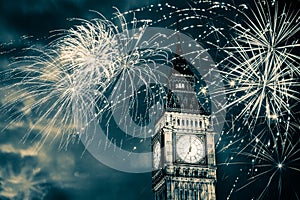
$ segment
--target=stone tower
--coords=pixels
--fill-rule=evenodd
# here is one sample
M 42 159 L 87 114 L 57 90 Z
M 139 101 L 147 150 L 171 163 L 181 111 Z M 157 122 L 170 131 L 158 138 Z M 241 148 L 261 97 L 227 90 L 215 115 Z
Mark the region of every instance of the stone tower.
M 152 186 L 156 200 L 215 200 L 216 196 L 215 192 L 216 176 L 215 145 L 214 138 L 215 134 L 209 114 L 207 114 L 199 103 L 195 90 L 195 78 L 186 61 L 182 57 L 182 49 L 179 41 L 175 58 L 173 64 L 173 71 L 170 75 L 169 80 L 169 90 L 167 100 L 165 107 L 165 111 L 157 121 L 155 127 L 155 133 L 152 138 L 153 165 L 152 180 Z

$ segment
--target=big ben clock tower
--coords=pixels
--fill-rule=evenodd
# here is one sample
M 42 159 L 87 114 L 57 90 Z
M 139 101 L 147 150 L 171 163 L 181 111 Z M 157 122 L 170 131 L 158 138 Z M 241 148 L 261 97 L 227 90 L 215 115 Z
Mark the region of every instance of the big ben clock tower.
M 153 164 L 152 182 L 155 200 L 216 200 L 215 192 L 216 176 L 215 145 L 214 138 L 215 134 L 212 127 L 210 116 L 207 114 L 199 103 L 195 90 L 195 79 L 186 62 L 181 56 L 182 52 L 181 48 L 178 44 L 177 49 L 177 54 L 173 63 L 174 71 L 170 76 L 169 81 L 169 91 L 164 114 L 157 120 L 155 127 L 155 134 L 152 138 Z

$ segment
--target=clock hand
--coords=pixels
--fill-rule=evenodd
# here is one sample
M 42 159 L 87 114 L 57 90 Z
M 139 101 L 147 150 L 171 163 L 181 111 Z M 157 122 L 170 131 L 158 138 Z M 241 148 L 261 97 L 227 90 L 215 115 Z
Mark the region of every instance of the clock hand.
M 183 160 L 186 160 L 187 156 L 188 158 L 189 153 L 189 151 L 184 158 Z
M 187 152 L 184 158 L 185 161 L 188 156 L 190 151 L 191 145 L 189 145 L 189 147 L 188 151 L 185 152 Z
M 189 144 L 189 149 L 185 157 L 185 160 L 189 155 L 192 152 L 192 144 L 191 143 Z M 191 158 L 189 159 L 191 161 Z M 190 138 L 190 140 L 192 139 Z M 191 141 L 190 142 L 191 142 Z

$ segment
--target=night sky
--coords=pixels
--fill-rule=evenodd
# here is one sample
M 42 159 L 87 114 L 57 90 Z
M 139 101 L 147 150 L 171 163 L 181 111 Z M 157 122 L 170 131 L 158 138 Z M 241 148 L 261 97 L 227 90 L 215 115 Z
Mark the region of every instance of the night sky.
M 10 121 L 9 117 L 12 111 L 8 112 L 1 111 L 0 120 L 0 126 L 3 130 L 0 134 L 0 200 L 13 199 L 16 195 L 18 199 L 42 199 L 53 200 L 57 199 L 64 200 L 76 200 L 87 199 L 112 200 L 116 199 L 128 200 L 153 199 L 151 187 L 151 173 L 125 173 L 110 168 L 101 163 L 86 151 L 84 151 L 84 145 L 79 142 L 68 146 L 68 150 L 58 149 L 59 141 L 47 142 L 37 153 L 34 149 L 36 142 L 35 136 L 39 134 L 33 131 L 26 143 L 20 142 L 29 129 L 28 124 L 30 120 L 25 118 L 23 123 L 17 124 L 10 128 L 5 128 Z M 108 18 L 112 17 L 115 10 L 113 6 L 117 7 L 121 13 L 126 11 L 151 5 L 164 4 L 165 1 L 151 0 L 144 1 L 140 0 L 60 0 L 0 0 L 0 67 L 2 71 L 6 70 L 15 56 L 25 56 L 23 49 L 32 45 L 41 46 L 47 45 L 51 40 L 52 30 L 68 29 L 78 22 L 67 19 L 75 18 L 90 19 L 96 16 L 91 10 L 98 11 Z M 234 165 L 229 169 L 221 164 L 218 169 L 217 197 L 221 200 L 226 199 L 241 169 L 247 170 L 249 165 L 238 166 Z M 299 173 L 290 173 L 287 178 L 283 179 L 286 183 L 284 189 L 288 199 L 299 199 L 299 181 L 295 181 L 300 177 Z M 231 199 L 251 199 L 253 191 L 257 188 L 263 188 L 258 185 L 251 185 L 239 191 L 235 194 L 231 195 Z M 19 191 L 11 191 L 14 180 L 27 185 L 33 184 L 31 190 L 22 185 L 18 187 Z M 181 7 L 190 7 L 190 1 L 168 1 Z M 225 162 L 230 153 L 224 151 L 217 155 L 219 161 Z M 252 6 L 254 4 L 246 0 L 236 1 L 223 0 L 225 2 L 235 4 L 247 3 Z M 148 11 L 143 18 L 160 18 Z M 5 101 L 4 95 L 5 91 L 0 91 L 0 98 L 4 97 L 0 102 L 1 107 Z M 20 102 L 14 109 L 18 110 L 23 106 L 24 102 Z M 185 32 L 192 36 L 197 35 L 197 31 Z M 247 175 L 240 175 L 241 179 L 247 179 Z M 276 183 L 272 187 L 271 192 L 277 188 Z M 1 80 L 8 78 L 1 74 Z M 261 185 L 266 184 L 266 180 L 262 180 Z M 262 198 L 269 199 L 273 195 Z M 233 18 L 233 12 L 228 17 Z M 217 55 L 211 55 L 215 60 Z M 299 126 L 295 131 L 299 133 Z M 225 21 L 217 21 L 221 24 Z M 300 139 L 296 136 L 295 141 Z M 22 192 L 27 190 L 31 193 Z M 162 23 L 161 26 L 168 26 Z M 173 26 L 168 28 L 177 28 Z

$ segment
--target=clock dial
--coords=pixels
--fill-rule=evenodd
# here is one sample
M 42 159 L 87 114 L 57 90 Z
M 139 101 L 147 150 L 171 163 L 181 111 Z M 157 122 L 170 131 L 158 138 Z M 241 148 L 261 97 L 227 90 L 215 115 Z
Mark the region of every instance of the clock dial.
M 196 163 L 200 161 L 205 155 L 205 146 L 203 141 L 198 137 L 194 135 L 183 135 L 185 136 L 181 136 L 177 141 L 176 150 L 179 157 L 179 158 L 185 162 L 190 163 Z
M 153 153 L 153 165 L 154 169 L 158 169 L 159 167 L 161 155 L 161 151 L 160 142 L 156 142 L 154 146 Z

